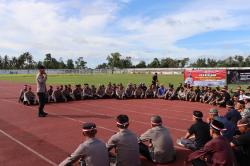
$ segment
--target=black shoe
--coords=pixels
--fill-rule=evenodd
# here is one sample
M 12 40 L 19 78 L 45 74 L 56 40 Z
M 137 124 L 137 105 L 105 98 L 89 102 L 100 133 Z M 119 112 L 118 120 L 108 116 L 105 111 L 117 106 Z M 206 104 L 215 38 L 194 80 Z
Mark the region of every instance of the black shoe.
M 46 115 L 44 114 L 39 114 L 38 117 L 46 117 Z
M 49 113 L 43 112 L 43 113 L 46 117 L 48 114 Z

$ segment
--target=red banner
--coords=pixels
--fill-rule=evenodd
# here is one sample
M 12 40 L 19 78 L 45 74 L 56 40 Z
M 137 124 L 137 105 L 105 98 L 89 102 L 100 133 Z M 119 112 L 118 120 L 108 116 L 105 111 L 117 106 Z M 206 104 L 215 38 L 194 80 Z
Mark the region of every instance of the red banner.
M 226 85 L 226 70 L 184 70 L 184 82 L 191 85 L 192 86 L 210 86 L 208 87 L 215 86 L 222 86 Z

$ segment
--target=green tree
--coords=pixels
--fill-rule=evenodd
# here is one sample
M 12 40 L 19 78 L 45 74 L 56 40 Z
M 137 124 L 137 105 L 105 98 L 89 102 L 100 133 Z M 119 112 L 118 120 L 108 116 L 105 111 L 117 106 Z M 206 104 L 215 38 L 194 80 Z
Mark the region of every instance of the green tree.
M 125 59 L 121 59 L 120 61 L 121 65 L 120 68 L 131 68 L 132 66 L 132 64 L 131 57 L 126 57 Z
M 153 68 L 159 68 L 160 66 L 160 60 L 159 62 L 158 58 L 154 58 L 152 62 L 148 64 L 148 67 Z
M 207 61 L 207 67 L 215 67 L 219 64 L 218 63 L 216 60 L 208 58 Z
M 121 68 L 121 57 L 122 55 L 118 52 L 114 53 L 112 53 L 107 57 L 108 65 L 111 69 L 116 68 L 114 67 Z
M 82 69 L 86 68 L 87 61 L 86 63 L 83 59 L 83 57 L 79 57 L 77 60 L 76 62 L 75 60 L 76 68 L 78 69 Z
M 146 68 L 146 62 L 145 61 L 141 61 L 134 67 L 139 68 Z
M 67 62 L 67 69 L 74 69 L 74 64 L 72 59 L 68 59 Z
M 103 64 L 99 64 L 96 68 L 97 69 L 107 69 L 109 67 L 107 63 L 101 63 Z

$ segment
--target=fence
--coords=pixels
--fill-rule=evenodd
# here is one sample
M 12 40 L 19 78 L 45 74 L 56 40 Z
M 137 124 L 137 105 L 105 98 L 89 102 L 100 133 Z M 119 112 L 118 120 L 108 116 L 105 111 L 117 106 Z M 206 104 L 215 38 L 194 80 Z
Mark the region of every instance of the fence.
M 192 70 L 201 69 L 217 69 L 236 70 L 250 70 L 250 67 L 244 67 L 240 68 L 236 67 L 237 68 L 139 68 L 119 69 L 73 69 L 46 69 L 47 73 L 52 74 L 99 74 L 97 73 L 104 74 L 127 74 L 125 73 L 134 74 L 151 74 L 157 72 L 158 74 L 167 75 L 176 75 L 183 74 L 184 70 L 187 69 L 194 69 Z M 29 70 L 0 70 L 0 74 L 36 74 L 38 70 L 32 69 Z

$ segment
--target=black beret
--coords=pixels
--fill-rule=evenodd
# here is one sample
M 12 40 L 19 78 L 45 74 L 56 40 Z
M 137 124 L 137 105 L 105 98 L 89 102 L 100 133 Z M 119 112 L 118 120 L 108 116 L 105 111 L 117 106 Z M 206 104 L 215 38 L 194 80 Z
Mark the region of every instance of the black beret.
M 203 113 L 200 111 L 193 111 L 193 116 L 197 119 L 201 119 L 203 117 Z
M 97 129 L 96 128 L 96 124 L 91 122 L 87 122 L 89 123 L 84 123 L 82 127 L 83 131 L 89 131 Z
M 213 120 L 210 124 L 210 128 L 211 127 L 215 130 L 220 131 L 224 129 L 224 124 L 221 122 L 217 120 Z
M 231 107 L 235 106 L 234 105 L 234 104 L 231 100 L 226 102 L 226 106 Z
M 37 67 L 39 68 L 37 69 L 45 69 L 45 66 L 41 65 Z

